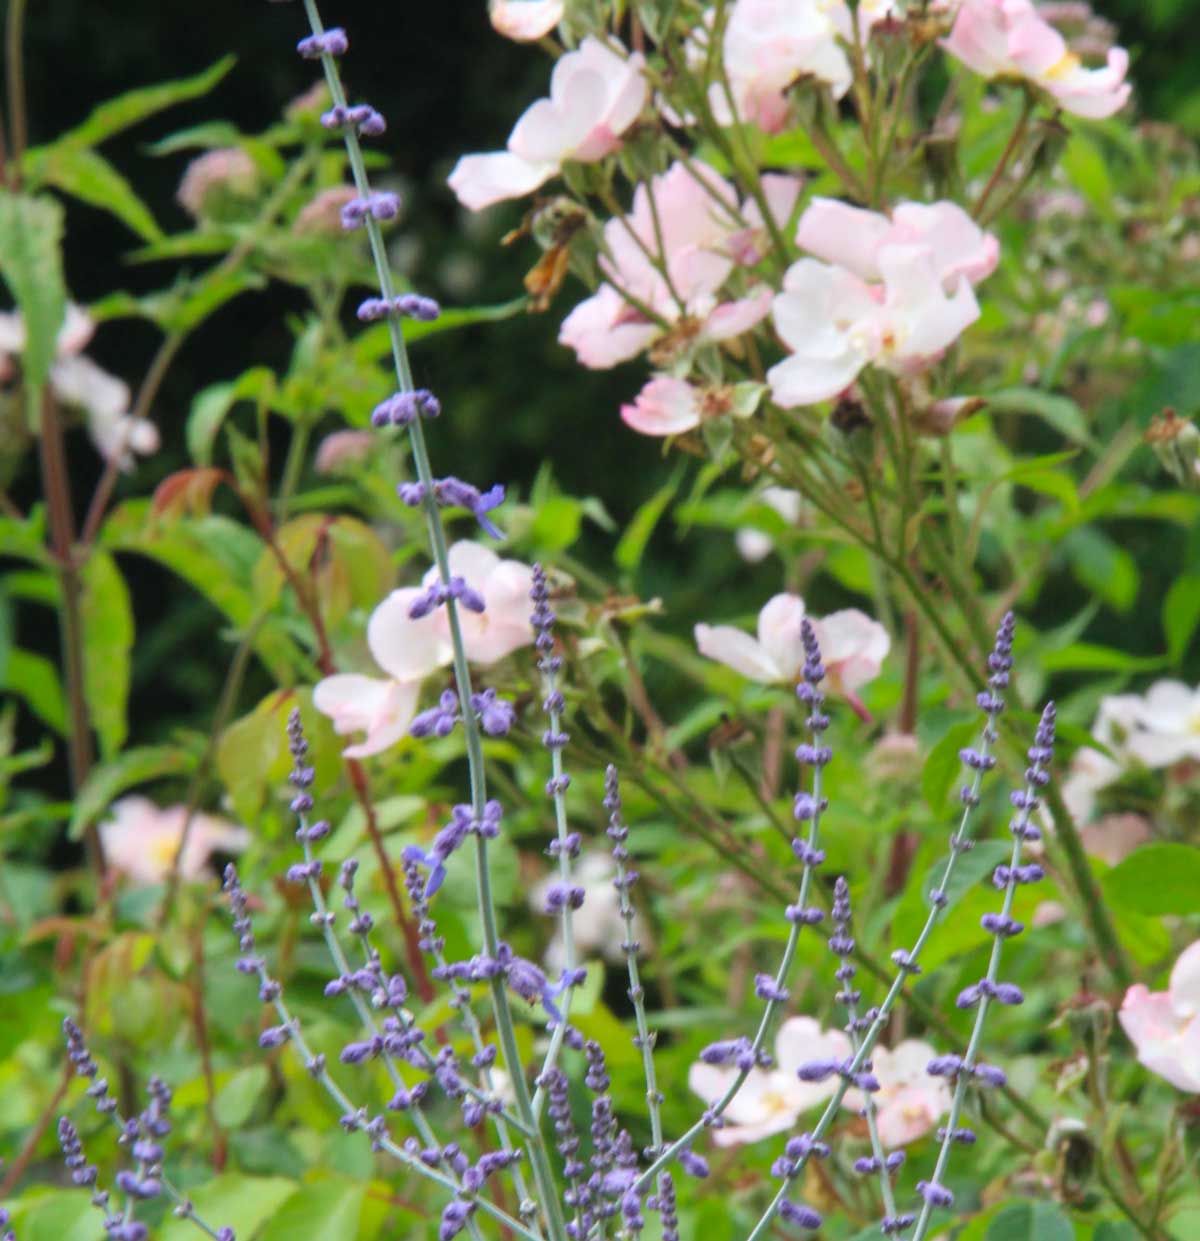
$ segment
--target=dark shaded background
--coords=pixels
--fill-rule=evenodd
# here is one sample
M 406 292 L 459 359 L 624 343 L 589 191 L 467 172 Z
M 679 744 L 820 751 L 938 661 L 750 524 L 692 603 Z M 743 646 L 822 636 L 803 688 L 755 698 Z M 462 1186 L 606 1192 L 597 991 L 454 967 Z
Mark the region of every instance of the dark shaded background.
M 460 212 L 444 181 L 460 153 L 501 148 L 519 111 L 545 90 L 547 64 L 540 51 L 498 39 L 487 22 L 485 0 L 452 0 L 422 5 L 328 0 L 325 21 L 346 26 L 353 46 L 343 66 L 352 98 L 369 100 L 389 118 L 388 134 L 376 142 L 406 186 L 408 236 L 416 285 L 451 302 L 501 302 L 513 297 L 537 253 L 531 243 L 502 249 L 498 238 L 521 217 L 516 204 L 472 218 Z M 151 141 L 189 125 L 227 117 L 249 133 L 271 125 L 285 104 L 314 81 L 314 69 L 291 52 L 305 30 L 301 5 L 248 0 L 185 4 L 178 0 L 45 0 L 29 5 L 27 63 L 31 142 L 44 141 L 80 121 L 94 104 L 132 87 L 195 73 L 232 51 L 239 64 L 212 95 L 164 114 L 104 146 L 105 154 L 131 179 L 168 232 L 187 224 L 173 196 L 188 155 L 152 158 L 145 149 Z M 555 341 L 558 323 L 572 299 L 569 294 L 545 316 L 525 316 L 421 345 L 416 357 L 417 378 L 443 395 L 449 415 L 438 427 L 438 466 L 479 482 L 529 480 L 547 460 L 568 493 L 599 496 L 620 524 L 666 473 L 659 443 L 626 433 L 614 413 L 644 379 L 641 365 L 600 373 L 584 372 Z M 138 613 L 134 698 L 136 740 L 169 719 L 207 720 L 223 671 L 221 650 L 211 643 L 213 616 L 192 593 L 147 562 L 127 563 Z M 165 383 L 156 408 L 167 451 L 150 461 L 128 487 L 141 492 L 180 462 L 183 421 L 194 392 L 254 365 L 284 367 L 292 342 L 284 322 L 287 292 L 276 286 L 234 300 L 189 341 Z M 1101 8 L 1131 50 L 1143 112 L 1152 118 L 1200 119 L 1189 30 L 1200 13 L 1199 0 L 1109 0 Z M 165 268 L 127 263 L 137 239 L 101 212 L 69 202 L 66 271 L 73 297 L 87 303 L 119 287 L 148 292 L 168 279 Z M 637 584 L 643 594 L 673 597 L 683 614 L 702 611 L 713 581 L 739 581 L 731 547 L 693 549 L 665 540 L 657 543 Z M 158 338 L 148 326 L 104 328 L 89 351 L 102 365 L 128 378 L 143 374 Z M 71 442 L 76 509 L 82 511 L 100 470 L 80 438 Z M 55 640 L 34 618 L 22 623 L 21 642 L 52 651 Z M 611 544 L 594 534 L 582 553 L 610 565 Z M 35 500 L 37 481 L 31 470 L 14 490 L 23 508 Z

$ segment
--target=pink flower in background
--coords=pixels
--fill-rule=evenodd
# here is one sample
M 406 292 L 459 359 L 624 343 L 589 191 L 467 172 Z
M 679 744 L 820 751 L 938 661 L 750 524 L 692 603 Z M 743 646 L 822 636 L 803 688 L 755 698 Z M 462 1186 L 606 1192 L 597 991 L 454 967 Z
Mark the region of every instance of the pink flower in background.
M 187 166 L 176 195 L 177 200 L 184 209 L 195 218 L 200 219 L 211 206 L 210 197 L 219 193 L 247 196 L 253 193 L 258 184 L 259 172 L 253 159 L 242 147 L 212 149 L 194 160 Z
M 892 1049 L 877 1044 L 871 1054 L 874 1074 L 880 1085 L 880 1090 L 872 1095 L 877 1111 L 877 1123 L 882 1144 L 889 1148 L 904 1146 L 919 1139 L 935 1129 L 939 1120 L 948 1112 L 951 1102 L 951 1090 L 945 1079 L 930 1077 L 925 1068 L 937 1053 L 929 1044 L 915 1040 L 905 1040 Z M 845 1094 L 844 1105 L 858 1111 L 864 1104 L 862 1092 L 852 1089 Z
M 134 453 L 149 455 L 157 451 L 160 442 L 157 428 L 146 419 L 133 417 L 129 412 L 131 393 L 124 381 L 106 372 L 81 352 L 94 334 L 96 324 L 82 307 L 68 302 L 64 321 L 56 340 L 56 355 L 49 374 L 50 389 L 61 403 L 81 409 L 86 416 L 89 433 L 100 455 L 126 472 L 132 471 L 135 464 Z M 20 313 L 0 314 L 0 382 L 7 380 L 14 372 L 11 358 L 24 352 L 26 340 L 25 328 Z
M 182 843 L 188 808 L 182 804 L 164 808 L 141 796 L 129 796 L 116 801 L 110 809 L 111 818 L 100 824 L 101 843 L 107 864 L 140 885 L 164 881 L 170 873 Z M 184 880 L 195 880 L 204 876 L 213 852 L 234 853 L 244 849 L 251 838 L 246 830 L 217 817 L 195 811 L 178 866 L 178 873 Z
M 800 624 L 806 616 L 804 601 L 796 595 L 778 594 L 768 601 L 759 614 L 756 638 L 733 626 L 696 625 L 694 634 L 699 652 L 762 684 L 784 683 L 795 684 L 805 663 Z M 819 642 L 830 688 L 848 696 L 877 675 L 890 648 L 890 639 L 884 627 L 857 609 L 847 609 L 820 619 L 809 617 Z
M 338 472 L 347 466 L 364 460 L 378 443 L 378 436 L 371 431 L 344 430 L 330 433 L 321 442 L 315 455 L 314 466 L 317 473 L 326 474 Z
M 776 329 L 792 355 L 770 369 L 767 377 L 776 403 L 787 408 L 833 398 L 849 386 L 864 365 L 875 364 L 899 374 L 912 374 L 931 364 L 978 317 L 979 309 L 967 277 L 959 276 L 954 293 L 947 295 L 931 247 L 924 245 L 890 245 L 877 252 L 882 284 L 868 284 L 845 269 L 805 257 L 791 266 L 785 274 L 782 293 L 775 298 L 772 311 Z
M 825 616 L 814 623 L 826 672 L 826 684 L 833 691 L 848 696 L 877 676 L 890 649 L 890 637 L 883 626 L 858 609 L 845 609 Z
M 566 161 L 595 162 L 619 149 L 621 135 L 635 122 L 646 100 L 647 88 L 642 72 L 645 58 L 639 53 L 623 57 L 591 35 L 577 49 L 559 58 L 552 73 L 550 98 L 537 101 L 517 121 L 504 152 L 468 155 L 460 158 L 449 178 L 449 185 L 463 205 L 474 210 L 529 193 L 557 174 Z
M 518 42 L 536 41 L 551 32 L 563 18 L 564 0 L 489 0 L 489 18 L 494 29 L 503 36 Z
M 750 330 L 770 312 L 770 290 L 758 287 L 739 299 L 722 302 L 717 292 L 735 268 L 729 252 L 729 235 L 740 227 L 736 194 L 724 178 L 697 160 L 688 168 L 678 162 L 636 189 L 630 215 L 609 221 L 604 229 L 606 251 L 599 264 L 609 281 L 576 307 L 562 324 L 558 340 L 574 350 L 583 366 L 601 370 L 633 357 L 659 339 L 667 329 L 642 313 L 641 306 L 671 327 L 687 319 L 696 340 L 725 340 Z M 647 255 L 659 256 L 660 239 L 666 279 Z
M 806 1017 L 792 1017 L 782 1023 L 775 1040 L 775 1068 L 752 1068 L 743 1085 L 724 1113 L 727 1124 L 713 1132 L 713 1141 L 720 1147 L 754 1142 L 793 1128 L 803 1113 L 829 1099 L 838 1087 L 836 1076 L 819 1083 L 803 1083 L 796 1074 L 799 1067 L 810 1060 L 845 1059 L 853 1053 L 848 1038 L 841 1030 L 823 1030 L 815 1019 Z M 696 1062 L 689 1067 L 688 1084 L 691 1090 L 710 1106 L 722 1097 L 739 1073 L 737 1067 Z
M 800 77 L 811 76 L 828 85 L 836 99 L 847 92 L 852 78 L 850 64 L 838 38 L 850 34 L 849 11 L 839 0 L 738 0 L 729 12 L 723 40 L 723 59 L 738 120 L 752 123 L 769 133 L 780 132 L 788 122 L 790 110 L 786 93 Z M 726 125 L 734 121 L 723 86 L 715 82 L 709 92 L 709 103 L 717 122 Z
M 1193 688 L 1172 679 L 1154 682 L 1145 695 L 1131 694 L 1111 695 L 1102 700 L 1091 733 L 1110 753 L 1084 747 L 1075 752 L 1062 792 L 1068 808 L 1077 822 L 1085 822 L 1094 812 L 1098 793 L 1118 780 L 1129 767 L 1139 765 L 1153 769 L 1169 768 L 1182 761 L 1200 761 L 1200 687 Z
M 314 706 L 331 719 L 339 736 L 363 730 L 367 737 L 344 752 L 348 757 L 367 757 L 389 748 L 404 736 L 414 717 L 422 680 L 453 660 L 447 610 L 442 606 L 415 620 L 408 614 L 414 602 L 440 580 L 435 566 L 427 572 L 420 587 L 404 587 L 390 593 L 372 613 L 367 626 L 367 643 L 374 660 L 388 675 L 387 679 L 355 674 L 339 674 L 323 679 L 314 689 Z M 503 560 L 483 545 L 466 540 L 451 545 L 448 555 L 451 576 L 463 578 L 486 602 L 482 615 L 460 607 L 457 614 L 468 660 L 490 665 L 533 640 L 528 593 L 533 582 L 530 567 L 514 560 Z
M 1200 1094 L 1200 941 L 1196 941 L 1182 953 L 1172 970 L 1167 992 L 1150 992 L 1143 984 L 1136 984 L 1127 991 L 1119 1015 L 1120 1024 L 1136 1049 L 1139 1062 L 1180 1090 Z
M 1031 0 L 961 0 L 950 36 L 941 45 L 970 68 L 985 77 L 1021 77 L 1050 94 L 1065 111 L 1094 120 L 1110 116 L 1126 104 L 1132 87 L 1125 81 L 1129 56 L 1123 48 L 1109 48 L 1104 68 L 1087 69 L 1069 49 L 1062 35 L 1041 16 Z
M 828 198 L 814 198 L 804 212 L 797 227 L 796 240 L 800 246 L 822 260 L 843 267 L 867 283 L 884 279 L 879 257 L 887 246 L 929 246 L 932 260 L 946 292 L 952 292 L 964 276 L 975 285 L 995 271 L 999 255 L 999 243 L 994 235 L 984 232 L 959 205 L 944 200 L 933 204 L 903 203 L 894 208 L 890 217 Z

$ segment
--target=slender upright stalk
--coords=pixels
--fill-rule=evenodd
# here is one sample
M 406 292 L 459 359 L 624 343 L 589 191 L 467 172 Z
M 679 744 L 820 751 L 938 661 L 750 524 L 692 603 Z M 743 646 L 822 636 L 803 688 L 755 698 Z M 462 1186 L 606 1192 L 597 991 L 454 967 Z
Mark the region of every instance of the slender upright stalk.
M 551 1241 L 567 1241 L 566 1225 L 544 1141 L 538 1131 L 515 1034 L 514 1021 L 503 976 L 491 978 L 489 988 L 501 1046 L 512 1083 L 518 1116 L 528 1132 L 524 1141 Z M 472 685 L 455 599 L 445 600 L 453 654 L 452 662 L 458 693 L 469 768 L 470 799 L 475 820 L 482 822 L 487 795 L 480 726 L 471 705 Z M 447 588 L 451 578 L 447 543 L 434 491 L 434 479 L 421 419 L 415 417 L 409 425 L 412 454 L 419 481 L 424 485 L 427 529 L 439 578 Z M 488 957 L 496 958 L 499 944 L 486 837 L 476 832 L 475 851 L 477 893 L 484 951 Z M 379 223 L 368 214 L 365 224 L 382 297 L 390 301 L 396 296 L 390 266 Z M 413 391 L 414 385 L 399 317 L 390 314 L 387 319 L 393 361 L 400 391 Z M 353 180 L 360 195 L 369 195 L 370 186 L 356 130 L 351 124 L 343 129 Z M 334 106 L 346 107 L 346 100 L 334 56 L 321 54 L 321 62 Z M 312 35 L 319 36 L 325 32 L 314 0 L 303 0 Z

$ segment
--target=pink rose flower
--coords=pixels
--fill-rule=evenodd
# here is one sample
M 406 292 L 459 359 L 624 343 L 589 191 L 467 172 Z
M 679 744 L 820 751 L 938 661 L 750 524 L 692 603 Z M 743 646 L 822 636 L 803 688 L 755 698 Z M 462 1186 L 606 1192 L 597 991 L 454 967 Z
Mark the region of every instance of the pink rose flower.
M 1200 1093 L 1200 940 L 1188 946 L 1175 963 L 1166 992 L 1150 992 L 1143 984 L 1136 984 L 1127 991 L 1119 1015 L 1120 1024 L 1135 1047 L 1140 1063 L 1181 1090 L 1191 1093 Z
M 1068 47 L 1062 35 L 1041 16 L 1031 0 L 961 0 L 951 34 L 942 42 L 945 49 L 983 77 L 1022 77 L 1051 95 L 1065 111 L 1090 119 L 1109 117 L 1128 101 L 1132 87 L 1125 80 L 1129 54 L 1122 48 L 1108 49 L 1105 67 L 1088 70 Z
M 875 282 L 884 279 L 879 257 L 887 246 L 929 246 L 935 268 L 947 293 L 952 292 L 963 275 L 974 285 L 994 272 L 1000 252 L 996 236 L 984 232 L 959 205 L 944 200 L 933 204 L 901 203 L 888 216 L 827 198 L 812 199 L 797 227 L 796 242 L 823 261 L 845 268 L 864 281 Z
M 806 258 L 790 266 L 772 309 L 775 327 L 792 355 L 770 369 L 767 377 L 776 403 L 785 408 L 831 399 L 847 388 L 863 367 L 871 363 L 900 374 L 913 374 L 933 363 L 980 313 L 967 276 L 959 275 L 954 292 L 948 296 L 930 245 L 888 245 L 876 254 L 883 283 L 870 285 L 843 268 Z
M 910 1144 L 934 1130 L 940 1119 L 950 1110 L 951 1090 L 945 1079 L 929 1077 L 925 1067 L 937 1054 L 929 1044 L 916 1040 L 904 1040 L 892 1049 L 877 1044 L 871 1054 L 874 1074 L 880 1085 L 880 1090 L 872 1095 L 877 1111 L 876 1118 L 881 1141 L 886 1149 Z M 844 1107 L 859 1111 L 865 1105 L 862 1093 L 854 1088 L 845 1094 Z
M 720 1147 L 756 1142 L 794 1128 L 801 1114 L 830 1099 L 838 1086 L 836 1076 L 819 1083 L 803 1083 L 796 1074 L 801 1065 L 812 1060 L 845 1059 L 853 1053 L 848 1037 L 841 1030 L 823 1030 L 817 1021 L 808 1017 L 791 1017 L 781 1024 L 775 1042 L 775 1068 L 752 1068 L 740 1090 L 725 1111 L 726 1126 L 713 1131 L 713 1141 Z M 688 1086 L 709 1106 L 722 1097 L 739 1073 L 737 1067 L 696 1062 L 689 1067 Z
M 552 73 L 550 98 L 537 101 L 522 115 L 510 135 L 505 152 L 467 155 L 458 160 L 448 182 L 461 203 L 472 211 L 529 193 L 557 174 L 566 161 L 595 162 L 619 149 L 621 135 L 634 123 L 646 102 L 647 88 L 642 72 L 645 58 L 639 53 L 622 57 L 591 35 L 577 49 L 559 58 Z
M 836 99 L 847 92 L 852 78 L 850 64 L 838 38 L 850 35 L 849 10 L 839 1 L 821 4 L 820 0 L 737 0 L 730 11 L 723 39 L 723 57 L 738 120 L 755 124 L 768 133 L 780 132 L 788 123 L 790 108 L 786 93 L 799 77 L 810 76 L 828 85 Z M 734 121 L 723 87 L 715 82 L 709 92 L 709 104 L 719 124 L 729 124 Z
M 536 41 L 551 32 L 563 18 L 564 0 L 491 0 L 489 7 L 489 18 L 494 29 L 503 36 L 518 42 Z
M 718 291 L 735 268 L 728 246 L 731 233 L 742 227 L 735 193 L 724 177 L 695 160 L 690 169 L 679 162 L 636 189 L 630 215 L 607 222 L 604 232 L 606 251 L 599 264 L 609 281 L 576 307 L 561 325 L 559 341 L 575 351 L 580 362 L 590 369 L 604 369 L 630 359 L 659 339 L 666 329 L 621 295 L 625 292 L 671 327 L 686 319 L 694 328 L 694 341 L 725 340 L 750 330 L 770 312 L 770 290 L 758 287 L 739 299 L 721 302 Z M 660 252 L 667 280 L 647 255 Z
M 106 863 L 138 885 L 164 881 L 171 871 L 183 840 L 188 808 L 182 804 L 164 808 L 141 796 L 129 796 L 116 801 L 110 809 L 111 818 L 101 824 L 99 830 Z M 178 874 L 185 880 L 195 880 L 204 876 L 213 852 L 235 853 L 246 847 L 250 838 L 246 830 L 217 817 L 195 812 L 178 865 Z
M 769 601 L 759 613 L 756 638 L 733 626 L 696 625 L 694 634 L 699 652 L 762 684 L 795 684 L 805 663 L 800 624 L 806 616 L 804 601 L 796 595 L 778 594 Z M 820 619 L 809 617 L 820 645 L 829 687 L 834 691 L 849 696 L 877 675 L 890 648 L 890 639 L 884 627 L 857 609 L 846 609 Z
M 389 677 L 378 678 L 357 674 L 340 674 L 325 678 L 314 687 L 314 706 L 330 718 L 339 736 L 363 730 L 366 738 L 343 751 L 349 757 L 368 757 L 391 747 L 404 736 L 416 713 L 421 684 L 428 675 L 451 662 L 453 655 L 447 612 L 443 605 L 415 620 L 408 615 L 412 604 L 440 579 L 435 566 L 426 573 L 421 586 L 396 589 L 376 607 L 367 624 L 367 642 L 373 659 Z M 462 577 L 486 602 L 482 615 L 459 607 L 458 618 L 468 660 L 489 665 L 533 641 L 528 593 L 532 585 L 532 570 L 518 561 L 501 559 L 485 546 L 466 540 L 451 545 L 448 555 L 451 576 Z

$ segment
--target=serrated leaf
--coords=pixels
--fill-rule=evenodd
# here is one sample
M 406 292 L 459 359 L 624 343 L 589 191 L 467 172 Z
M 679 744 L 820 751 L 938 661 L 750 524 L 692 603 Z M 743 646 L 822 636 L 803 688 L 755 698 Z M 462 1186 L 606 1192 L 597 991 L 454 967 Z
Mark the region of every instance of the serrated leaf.
M 67 834 L 73 839 L 81 838 L 86 829 L 102 815 L 116 798 L 126 790 L 144 782 L 166 776 L 180 776 L 188 774 L 194 769 L 197 759 L 195 753 L 180 745 L 135 747 L 93 768 L 76 797 Z
M 84 648 L 84 690 L 93 726 L 98 736 L 102 755 L 109 758 L 121 748 L 128 734 L 127 709 L 131 677 L 131 655 L 134 639 L 134 620 L 129 591 L 113 557 L 104 551 L 95 550 L 88 559 L 81 575 L 81 608 L 86 640 Z
M 97 106 L 80 125 L 62 135 L 55 145 L 82 148 L 95 146 L 118 133 L 173 105 L 196 98 L 210 91 L 233 67 L 237 59 L 231 55 L 223 58 L 204 71 L 192 77 L 173 80 L 152 86 L 137 88 Z
M 5 692 L 19 696 L 42 721 L 64 737 L 67 730 L 65 700 L 57 667 L 52 661 L 41 655 L 18 648 L 12 648 L 8 651 L 1 680 Z
M 61 206 L 49 197 L 30 197 L 0 190 L 0 271 L 22 315 L 26 338 L 22 361 L 27 386 L 39 388 L 45 384 L 56 352 L 57 337 L 65 317 L 66 294 L 62 271 L 61 246 L 63 215 Z
M 162 231 L 148 208 L 139 198 L 130 183 L 112 164 L 92 150 L 57 144 L 47 147 L 37 148 L 26 153 L 25 165 L 29 185 L 50 185 L 90 205 L 106 211 L 124 223 L 144 241 L 156 241 L 162 237 Z
M 1153 843 L 1139 848 L 1106 874 L 1102 880 L 1103 889 L 1110 900 L 1142 914 L 1158 916 L 1194 914 L 1200 911 L 1200 849 L 1188 845 L 1173 843 Z

